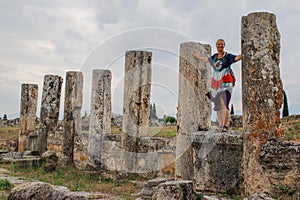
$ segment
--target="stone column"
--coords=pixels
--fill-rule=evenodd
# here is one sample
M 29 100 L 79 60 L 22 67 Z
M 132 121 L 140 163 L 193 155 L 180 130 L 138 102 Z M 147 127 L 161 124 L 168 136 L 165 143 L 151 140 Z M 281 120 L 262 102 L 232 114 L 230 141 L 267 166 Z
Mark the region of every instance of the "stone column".
M 61 89 L 63 81 L 63 78 L 57 75 L 45 75 L 44 77 L 44 81 L 42 98 L 41 107 L 40 119 L 39 140 L 39 151 L 41 154 L 47 151 L 47 142 L 48 134 L 50 133 L 54 133 L 56 129 L 59 116 L 60 102 L 61 93 Z
M 27 151 L 28 142 L 28 138 L 29 134 L 35 131 L 35 127 L 36 115 L 38 99 L 38 85 L 36 84 L 22 84 L 21 89 L 21 96 L 20 117 L 20 127 L 19 138 L 18 151 L 23 153 L 26 149 Z
M 64 131 L 62 148 L 63 152 L 63 161 L 65 164 L 73 162 L 74 139 L 78 137 L 81 132 L 81 113 L 83 93 L 83 76 L 82 72 L 70 71 L 66 73 L 65 95 L 64 108 Z
M 271 191 L 272 187 L 270 180 L 268 176 L 260 162 L 262 149 L 267 139 L 280 137 L 282 133 L 280 126 L 280 110 L 283 98 L 283 92 L 279 66 L 280 40 L 280 35 L 276 23 L 276 15 L 262 12 L 260 13 L 252 13 L 242 18 L 242 63 L 242 90 L 243 100 L 242 104 L 243 108 L 244 145 L 244 156 L 243 154 L 245 189 L 246 195 L 249 195 L 266 190 Z
M 151 66 L 152 52 L 140 51 L 127 51 L 125 57 L 125 72 L 124 95 L 124 104 L 122 128 L 123 128 L 122 141 L 122 146 L 124 153 L 123 157 L 124 167 L 124 171 L 134 171 L 134 167 L 136 166 L 137 156 L 137 149 L 138 138 L 147 135 L 149 126 L 150 104 L 151 80 Z
M 89 164 L 94 167 L 98 167 L 102 163 L 101 158 L 101 154 L 103 146 L 102 143 L 104 136 L 111 134 L 111 119 L 112 115 L 111 108 L 111 80 L 112 76 L 110 70 L 93 70 L 91 101 L 90 124 L 89 135 L 88 154 Z
M 178 110 L 178 114 L 177 127 L 178 125 L 176 152 L 176 169 L 175 173 L 176 179 L 193 180 L 193 157 L 190 136 L 193 133 L 199 131 L 205 131 L 209 129 L 211 125 L 211 102 L 205 94 L 210 90 L 211 74 L 211 66 L 207 63 L 205 63 L 193 57 L 193 53 L 195 49 L 199 50 L 201 56 L 209 56 L 211 52 L 211 47 L 209 45 L 191 42 L 180 44 L 179 78 Z

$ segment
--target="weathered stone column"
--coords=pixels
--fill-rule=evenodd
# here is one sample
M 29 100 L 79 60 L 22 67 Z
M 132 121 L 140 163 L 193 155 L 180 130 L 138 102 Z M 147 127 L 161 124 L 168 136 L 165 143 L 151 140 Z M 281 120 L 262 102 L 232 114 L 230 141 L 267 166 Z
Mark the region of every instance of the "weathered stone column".
M 21 152 L 27 150 L 28 140 L 28 138 L 29 134 L 35 131 L 35 124 L 37 107 L 38 99 L 38 85 L 36 84 L 22 84 L 21 89 L 21 96 L 20 117 L 20 127 L 19 138 L 18 151 Z
M 44 78 L 43 90 L 41 106 L 40 120 L 39 139 L 39 151 L 41 154 L 47 151 L 47 142 L 48 134 L 50 133 L 54 133 L 55 129 L 56 129 L 59 116 L 60 103 L 61 93 L 61 89 L 63 81 L 63 78 L 57 75 L 45 75 Z
M 178 121 L 177 119 L 178 130 L 176 152 L 176 170 L 175 174 L 177 179 L 192 180 L 193 178 L 193 159 L 191 142 L 190 137 L 191 134 L 198 131 L 205 131 L 209 129 L 211 125 L 211 102 L 205 94 L 210 90 L 211 74 L 211 69 L 210 65 L 199 60 L 193 57 L 193 53 L 195 49 L 199 50 L 201 56 L 209 56 L 211 52 L 211 47 L 208 45 L 192 42 L 191 42 L 181 44 L 180 49 L 179 74 L 179 83 L 178 106 Z
M 137 146 L 138 142 L 137 139 L 148 134 L 150 107 L 151 78 L 151 66 L 152 52 L 140 51 L 127 51 L 125 57 L 125 72 L 124 95 L 124 104 L 122 128 L 123 128 L 122 141 L 123 157 L 124 167 L 123 165 L 125 171 L 134 171 L 135 169 L 137 158 Z
M 280 35 L 276 23 L 276 15 L 262 12 L 260 13 L 252 13 L 242 18 L 242 71 L 243 116 L 244 138 L 244 171 L 245 189 L 246 195 L 250 195 L 259 192 L 272 189 L 271 182 L 269 175 L 261 165 L 262 149 L 267 140 L 271 138 L 277 138 L 281 136 L 282 132 L 280 128 L 280 109 L 282 104 L 283 94 L 282 83 L 280 77 L 279 61 L 280 45 Z
M 73 162 L 73 158 L 74 140 L 77 138 L 81 131 L 81 113 L 83 93 L 83 76 L 82 72 L 70 71 L 66 73 L 65 95 L 64 108 L 64 128 L 63 143 L 62 147 L 63 151 L 63 163 L 69 163 Z
M 90 126 L 89 133 L 88 156 L 89 164 L 95 167 L 101 166 L 102 161 L 101 160 L 101 154 L 103 146 L 102 143 L 104 136 L 111 134 L 111 119 L 112 115 L 111 108 L 111 80 L 112 76 L 110 70 L 93 70 L 92 86 L 91 99 Z

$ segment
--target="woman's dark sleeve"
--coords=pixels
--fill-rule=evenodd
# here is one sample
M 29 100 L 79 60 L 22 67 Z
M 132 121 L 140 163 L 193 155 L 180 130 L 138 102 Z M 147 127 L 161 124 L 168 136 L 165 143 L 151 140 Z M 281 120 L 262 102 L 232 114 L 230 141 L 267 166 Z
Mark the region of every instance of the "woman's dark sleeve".
M 228 62 L 230 66 L 232 64 L 237 61 L 233 60 L 235 59 L 236 55 L 232 54 L 228 53 L 230 54 L 227 54 L 228 58 Z

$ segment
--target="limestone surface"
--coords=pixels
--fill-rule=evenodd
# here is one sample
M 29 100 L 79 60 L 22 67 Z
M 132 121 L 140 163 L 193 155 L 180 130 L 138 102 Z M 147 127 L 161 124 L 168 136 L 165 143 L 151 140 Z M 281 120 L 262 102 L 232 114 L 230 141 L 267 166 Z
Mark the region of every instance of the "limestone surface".
M 112 76 L 110 70 L 93 70 L 92 88 L 91 99 L 91 107 L 89 136 L 88 153 L 89 164 L 93 165 L 97 165 L 98 162 L 102 162 L 101 159 L 101 154 L 102 150 L 105 151 L 105 147 L 103 143 L 103 137 L 111 134 L 111 120 L 112 116 L 111 107 L 111 82 Z
M 263 146 L 268 138 L 279 138 L 283 133 L 280 128 L 280 110 L 283 99 L 283 92 L 279 66 L 280 48 L 280 35 L 276 23 L 276 15 L 264 12 L 252 13 L 242 18 L 242 86 L 243 104 L 244 144 L 244 168 L 245 190 L 246 194 L 250 195 L 258 192 L 262 192 L 263 189 L 272 190 L 272 183 L 259 160 L 259 156 Z
M 27 150 L 28 142 L 28 138 L 29 134 L 35 131 L 35 125 L 36 115 L 38 100 L 38 85 L 34 84 L 22 84 L 21 89 L 21 96 L 20 117 L 20 126 L 18 150 L 20 152 Z
M 77 141 L 78 136 L 81 132 L 81 113 L 83 94 L 83 76 L 82 72 L 70 71 L 66 73 L 65 95 L 64 108 L 64 129 L 62 150 L 63 156 L 63 162 L 68 163 L 73 161 L 73 157 L 74 141 Z
M 137 157 L 138 146 L 137 145 L 138 137 L 146 136 L 148 133 L 149 124 L 150 108 L 151 80 L 151 68 L 152 52 L 142 51 L 127 51 L 125 57 L 125 72 L 124 93 L 123 116 L 122 131 L 123 129 L 122 139 L 123 159 L 124 163 L 123 167 L 125 171 L 136 171 Z
M 60 106 L 61 93 L 61 89 L 63 81 L 63 78 L 57 75 L 45 75 L 44 77 L 44 81 L 42 97 L 41 108 L 40 117 L 39 140 L 39 149 L 40 153 L 46 152 L 47 150 L 47 140 L 49 132 L 54 132 L 57 126 L 59 114 Z
M 193 57 L 193 53 L 197 48 L 202 56 L 209 56 L 211 52 L 211 47 L 208 45 L 192 42 L 180 44 L 179 78 L 178 108 L 178 121 L 177 119 L 178 130 L 176 154 L 176 178 L 179 179 L 189 180 L 193 179 L 192 154 L 191 142 L 189 140 L 189 135 L 196 131 L 207 130 L 211 127 L 211 103 L 205 94 L 210 90 L 211 74 L 211 66 L 207 63 L 205 63 Z
M 193 181 L 169 181 L 168 182 L 162 183 L 159 185 L 157 190 L 152 198 L 154 200 L 167 200 L 165 199 L 172 200 L 177 200 L 194 199 Z

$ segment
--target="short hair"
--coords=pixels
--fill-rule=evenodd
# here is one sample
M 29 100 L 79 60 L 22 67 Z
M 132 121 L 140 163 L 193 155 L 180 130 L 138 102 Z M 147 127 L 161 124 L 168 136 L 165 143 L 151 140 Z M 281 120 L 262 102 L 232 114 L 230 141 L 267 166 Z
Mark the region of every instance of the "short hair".
M 219 41 L 223 41 L 225 46 L 225 40 L 223 39 L 219 39 L 216 41 L 216 45 Z

